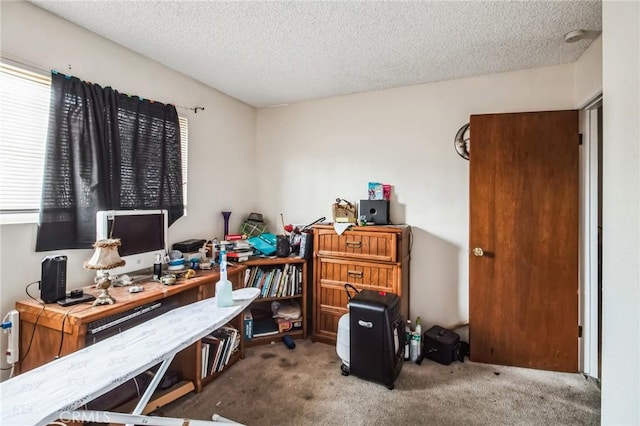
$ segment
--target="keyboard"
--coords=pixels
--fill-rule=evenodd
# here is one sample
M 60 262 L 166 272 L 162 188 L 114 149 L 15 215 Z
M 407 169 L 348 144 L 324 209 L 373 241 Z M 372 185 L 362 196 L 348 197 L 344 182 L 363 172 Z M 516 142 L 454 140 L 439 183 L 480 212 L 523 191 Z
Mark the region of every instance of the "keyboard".
M 87 324 L 87 335 L 95 335 L 104 332 L 117 326 L 121 331 L 131 327 L 149 319 L 160 315 L 180 305 L 176 300 L 170 298 L 164 300 L 153 302 L 138 306 L 130 310 L 108 316 L 94 321 Z

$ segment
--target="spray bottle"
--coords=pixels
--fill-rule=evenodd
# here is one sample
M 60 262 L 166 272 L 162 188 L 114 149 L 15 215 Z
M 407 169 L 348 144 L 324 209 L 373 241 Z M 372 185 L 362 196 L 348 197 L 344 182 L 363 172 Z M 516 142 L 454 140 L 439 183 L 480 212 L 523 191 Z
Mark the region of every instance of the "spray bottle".
M 405 330 L 405 344 L 404 359 L 409 361 L 410 357 L 410 344 L 412 337 L 411 325 L 411 321 L 410 319 L 406 321 Z
M 421 359 L 422 346 L 422 342 L 421 319 L 419 315 L 416 320 L 416 324 L 415 329 L 414 331 L 417 338 L 417 359 Z
M 227 262 L 226 249 L 225 245 L 221 245 L 220 258 L 220 280 L 216 284 L 216 291 L 215 295 L 216 299 L 216 305 L 219 307 L 227 307 L 233 305 L 232 286 L 231 282 L 227 278 Z

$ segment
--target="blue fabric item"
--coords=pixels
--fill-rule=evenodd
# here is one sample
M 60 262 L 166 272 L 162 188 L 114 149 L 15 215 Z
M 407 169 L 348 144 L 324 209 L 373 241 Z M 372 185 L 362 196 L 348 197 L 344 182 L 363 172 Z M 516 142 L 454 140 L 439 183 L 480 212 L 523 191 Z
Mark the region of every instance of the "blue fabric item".
M 264 233 L 262 234 L 248 239 L 249 244 L 264 255 L 269 256 L 274 255 L 276 251 L 276 236 L 271 233 Z
M 291 336 L 286 335 L 284 336 L 283 337 L 283 341 L 286 346 L 290 349 L 294 349 L 296 345 Z

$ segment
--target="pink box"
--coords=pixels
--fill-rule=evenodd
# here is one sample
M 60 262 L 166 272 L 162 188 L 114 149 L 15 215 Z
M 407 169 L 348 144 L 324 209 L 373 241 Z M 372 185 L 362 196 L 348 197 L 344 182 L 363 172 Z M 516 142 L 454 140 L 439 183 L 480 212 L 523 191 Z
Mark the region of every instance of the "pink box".
M 391 196 L 391 185 L 389 184 L 383 184 L 383 199 L 386 200 L 390 200 Z

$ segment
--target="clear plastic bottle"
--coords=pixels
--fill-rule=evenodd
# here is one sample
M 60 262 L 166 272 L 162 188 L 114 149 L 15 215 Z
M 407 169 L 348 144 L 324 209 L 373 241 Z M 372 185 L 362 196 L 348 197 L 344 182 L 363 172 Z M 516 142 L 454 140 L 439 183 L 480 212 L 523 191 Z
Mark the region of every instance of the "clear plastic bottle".
M 155 261 L 153 267 L 153 280 L 155 281 L 159 281 L 161 276 L 162 267 L 162 263 L 160 254 L 156 254 Z
M 419 315 L 416 320 L 416 322 L 415 331 L 414 331 L 417 338 L 417 358 L 419 359 L 421 355 L 422 350 L 422 346 L 421 342 L 422 338 L 421 323 L 421 319 Z
M 409 360 L 410 358 L 410 344 L 412 337 L 411 324 L 411 320 L 407 320 L 405 327 L 405 334 L 406 338 L 405 345 L 405 349 L 404 356 L 405 360 Z
M 411 335 L 410 350 L 410 359 L 413 363 L 418 361 L 419 346 L 419 341 L 417 335 L 414 331 Z
M 226 248 L 223 244 L 220 253 L 220 280 L 216 284 L 216 291 L 215 295 L 216 299 L 216 305 L 219 307 L 227 307 L 233 305 L 232 284 L 227 278 L 227 271 Z

